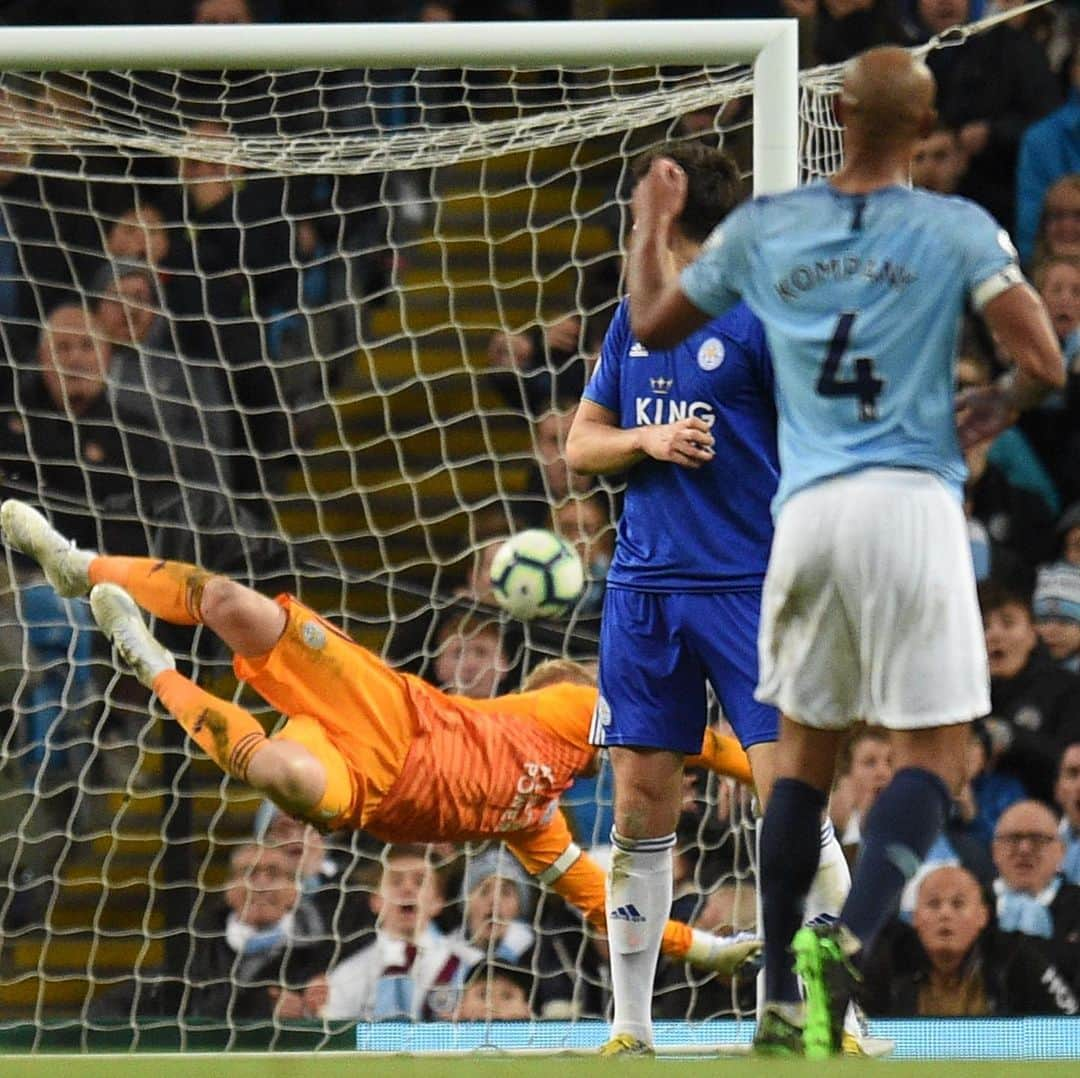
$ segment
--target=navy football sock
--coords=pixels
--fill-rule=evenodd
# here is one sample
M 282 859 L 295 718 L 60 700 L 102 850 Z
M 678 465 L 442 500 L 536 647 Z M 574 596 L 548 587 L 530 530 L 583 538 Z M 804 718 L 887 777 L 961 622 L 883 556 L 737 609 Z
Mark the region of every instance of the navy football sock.
M 919 867 L 943 828 L 952 799 L 944 782 L 937 774 L 921 768 L 907 767 L 897 772 L 873 805 L 863 829 L 862 844 L 849 896 L 839 919 L 861 942 L 864 955 L 872 945 L 881 929 L 897 909 L 903 888 Z
M 760 859 L 765 957 L 765 997 L 768 1002 L 797 1003 L 801 998 L 790 949 L 792 937 L 802 924 L 806 897 L 817 870 L 820 851 L 821 814 L 827 800 L 824 793 L 798 779 L 782 778 L 776 781 L 767 808 L 761 834 Z

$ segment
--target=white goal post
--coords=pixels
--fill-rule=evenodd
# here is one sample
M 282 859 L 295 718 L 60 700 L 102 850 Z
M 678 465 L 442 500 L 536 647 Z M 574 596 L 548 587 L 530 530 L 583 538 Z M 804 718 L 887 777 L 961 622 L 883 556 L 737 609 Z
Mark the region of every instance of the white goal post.
M 798 24 L 794 19 L 720 20 L 642 20 L 461 23 L 317 24 L 307 25 L 85 27 L 0 28 L 0 71 L 85 71 L 140 68 L 180 70 L 204 67 L 285 69 L 308 66 L 331 67 L 438 65 L 486 67 L 568 65 L 752 64 L 755 119 L 753 136 L 754 190 L 757 195 L 788 190 L 798 182 Z

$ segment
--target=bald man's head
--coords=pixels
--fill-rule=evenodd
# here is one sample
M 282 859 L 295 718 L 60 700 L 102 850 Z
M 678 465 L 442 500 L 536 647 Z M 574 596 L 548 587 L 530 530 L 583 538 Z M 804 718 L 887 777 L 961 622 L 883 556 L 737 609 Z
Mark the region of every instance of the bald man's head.
M 885 46 L 868 50 L 848 62 L 838 102 L 838 116 L 854 137 L 870 144 L 893 144 L 913 141 L 928 134 L 936 121 L 934 105 L 936 89 L 934 77 L 925 63 L 899 47 Z

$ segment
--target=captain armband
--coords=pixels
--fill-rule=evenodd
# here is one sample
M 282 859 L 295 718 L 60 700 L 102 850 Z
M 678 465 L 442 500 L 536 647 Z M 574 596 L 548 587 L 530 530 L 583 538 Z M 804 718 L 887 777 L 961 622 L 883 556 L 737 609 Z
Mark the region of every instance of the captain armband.
M 1026 283 L 1026 279 L 1018 264 L 1010 263 L 1002 269 L 977 285 L 972 291 L 971 297 L 972 305 L 976 311 L 980 311 L 990 302 L 1004 292 L 1017 285 Z

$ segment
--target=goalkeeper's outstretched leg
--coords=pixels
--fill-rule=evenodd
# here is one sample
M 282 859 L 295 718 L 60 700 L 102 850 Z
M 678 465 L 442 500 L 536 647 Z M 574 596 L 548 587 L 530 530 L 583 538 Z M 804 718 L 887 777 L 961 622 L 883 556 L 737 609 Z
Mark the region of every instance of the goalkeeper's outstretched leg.
M 205 624 L 238 655 L 249 659 L 270 652 L 283 633 L 288 616 L 276 602 L 238 583 L 188 564 L 143 557 L 108 556 L 78 549 L 33 508 L 15 499 L 0 505 L 0 524 L 6 543 L 39 561 L 47 579 L 62 596 L 90 595 L 95 618 L 142 683 L 156 692 L 169 712 L 224 771 L 259 790 L 292 815 L 318 820 L 332 817 L 348 807 L 350 785 L 344 776 L 345 766 L 329 745 L 320 745 L 318 754 L 294 739 L 268 738 L 260 722 L 245 709 L 206 692 L 176 670 L 173 657 L 146 628 L 135 602 L 165 621 L 184 625 Z
M 170 623 L 189 626 L 203 624 L 216 633 L 235 654 L 249 658 L 267 653 L 282 635 L 288 617 L 276 602 L 237 582 L 187 563 L 152 558 L 103 555 L 81 550 L 56 530 L 40 512 L 23 502 L 12 499 L 0 504 L 0 526 L 7 544 L 39 561 L 49 583 L 64 597 L 86 596 L 95 584 L 114 583 L 128 592 L 142 608 Z
M 172 655 L 150 634 L 133 599 L 119 586 L 109 583 L 96 584 L 90 592 L 91 607 L 96 621 L 143 684 L 155 691 L 170 713 L 223 770 L 265 794 L 293 816 L 318 819 L 326 808 L 329 769 L 322 758 L 298 742 L 287 738 L 268 738 L 258 720 L 242 707 L 210 694 L 176 671 Z M 346 806 L 333 806 L 335 814 Z

